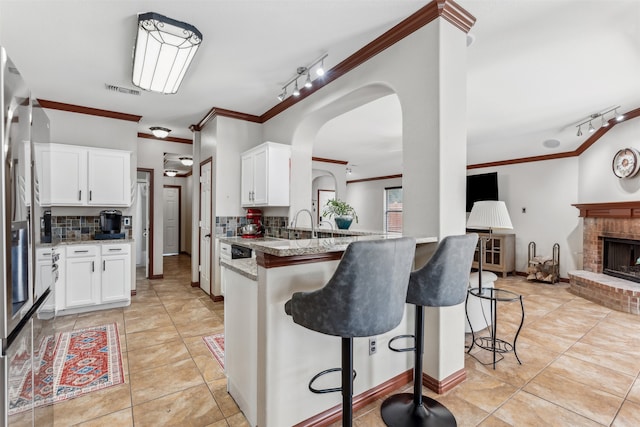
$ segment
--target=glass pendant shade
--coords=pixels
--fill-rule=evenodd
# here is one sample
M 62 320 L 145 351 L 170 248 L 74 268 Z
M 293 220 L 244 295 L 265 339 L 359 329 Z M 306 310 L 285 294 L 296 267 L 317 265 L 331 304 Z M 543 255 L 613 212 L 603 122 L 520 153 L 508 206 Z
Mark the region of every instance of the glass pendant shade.
M 151 12 L 138 15 L 138 30 L 134 54 L 133 75 L 132 80 L 134 85 L 146 90 L 169 94 L 176 93 L 195 54 L 202 40 L 202 35 L 194 26 Z

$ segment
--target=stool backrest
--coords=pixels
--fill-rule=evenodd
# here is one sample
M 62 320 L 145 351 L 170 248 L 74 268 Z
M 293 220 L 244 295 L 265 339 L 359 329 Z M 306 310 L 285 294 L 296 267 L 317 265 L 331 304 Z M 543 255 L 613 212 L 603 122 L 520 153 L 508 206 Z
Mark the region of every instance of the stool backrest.
M 299 292 L 293 294 L 290 307 L 294 322 L 312 330 L 330 335 L 345 337 L 363 337 L 381 334 L 395 328 L 400 322 L 404 312 L 406 295 L 409 277 L 413 263 L 416 243 L 414 238 L 403 238 L 352 242 L 347 248 L 334 274 L 323 288 L 312 292 Z
M 469 281 L 469 277 L 474 253 L 478 239 L 478 235 L 474 233 L 464 235 L 454 236 L 448 236 L 442 239 L 433 255 L 422 268 L 411 273 L 407 296 L 407 303 L 424 306 L 440 307 L 457 305 L 465 301 Z

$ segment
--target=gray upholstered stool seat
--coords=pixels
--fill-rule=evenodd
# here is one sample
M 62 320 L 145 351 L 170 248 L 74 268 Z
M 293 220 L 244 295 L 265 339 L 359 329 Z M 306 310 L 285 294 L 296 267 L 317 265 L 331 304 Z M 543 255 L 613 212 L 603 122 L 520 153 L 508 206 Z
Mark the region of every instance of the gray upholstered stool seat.
M 411 273 L 406 302 L 416 305 L 415 328 L 415 338 L 414 393 L 395 394 L 384 401 L 381 410 L 383 420 L 387 426 L 413 426 L 456 425 L 455 417 L 442 405 L 434 400 L 422 395 L 422 360 L 424 345 L 424 329 L 423 320 L 424 306 L 437 307 L 451 306 L 462 304 L 466 298 L 472 261 L 478 238 L 476 233 L 457 236 L 450 236 L 443 238 L 430 260 L 420 269 Z
M 350 426 L 352 417 L 353 372 L 353 338 L 371 336 L 384 333 L 394 328 L 400 323 L 403 316 L 408 283 L 415 252 L 415 238 L 398 238 L 385 240 L 355 241 L 348 246 L 334 274 L 324 287 L 312 292 L 296 292 L 285 305 L 285 312 L 293 317 L 294 322 L 313 331 L 342 338 L 342 368 L 343 426 Z

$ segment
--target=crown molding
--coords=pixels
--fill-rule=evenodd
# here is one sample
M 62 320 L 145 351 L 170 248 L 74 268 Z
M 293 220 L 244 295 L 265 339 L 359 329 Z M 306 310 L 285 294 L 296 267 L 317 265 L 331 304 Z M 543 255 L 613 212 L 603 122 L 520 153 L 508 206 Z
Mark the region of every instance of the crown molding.
M 355 183 L 371 181 L 382 180 L 393 179 L 397 178 L 401 178 L 404 176 L 401 174 L 394 174 L 396 175 L 391 175 L 375 177 L 360 179 L 347 181 L 346 184 L 351 184 Z
M 71 112 L 96 116 L 122 120 L 135 122 L 139 122 L 142 116 L 94 108 L 76 105 L 41 99 L 37 100 L 41 107 L 49 109 Z
M 189 139 L 176 137 L 172 137 L 168 136 L 164 138 L 160 138 L 150 134 L 138 132 L 137 135 L 138 138 L 151 139 L 160 141 L 165 142 L 172 142 L 188 144 L 192 144 L 194 142 L 193 141 Z
M 463 31 L 468 32 L 477 19 L 452 0 L 434 0 L 417 11 L 365 46 L 325 73 L 325 77 L 309 89 L 301 90 L 300 96 L 296 97 L 292 96 L 279 103 L 258 117 L 235 112 L 231 117 L 259 123 L 263 123 L 289 108 L 373 57 L 429 23 L 441 17 Z M 190 130 L 195 131 L 201 130 L 215 115 L 217 111 L 228 111 L 214 106 L 198 124 L 191 125 Z
M 245 113 L 224 109 L 217 107 L 212 107 L 209 111 L 198 123 L 190 126 L 189 129 L 193 131 L 201 131 L 208 122 L 212 120 L 217 116 L 232 118 L 251 122 L 260 123 L 264 123 L 259 116 L 257 116 Z
M 312 161 L 322 162 L 327 163 L 338 164 L 343 165 L 347 165 L 348 163 L 348 161 L 339 160 L 331 159 L 316 157 L 312 157 Z

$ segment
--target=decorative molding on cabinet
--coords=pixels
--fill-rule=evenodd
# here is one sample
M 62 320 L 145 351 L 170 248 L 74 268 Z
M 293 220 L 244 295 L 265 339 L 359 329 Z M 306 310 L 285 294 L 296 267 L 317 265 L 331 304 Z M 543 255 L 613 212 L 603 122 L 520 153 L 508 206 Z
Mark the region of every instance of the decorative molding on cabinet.
M 53 101 L 41 99 L 38 99 L 39 104 L 44 108 L 77 113 L 122 120 L 135 122 L 139 122 L 141 120 L 142 116 L 106 110 L 69 104 Z

